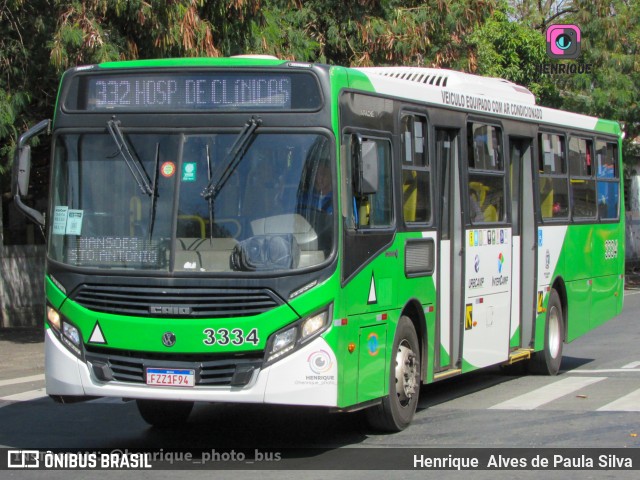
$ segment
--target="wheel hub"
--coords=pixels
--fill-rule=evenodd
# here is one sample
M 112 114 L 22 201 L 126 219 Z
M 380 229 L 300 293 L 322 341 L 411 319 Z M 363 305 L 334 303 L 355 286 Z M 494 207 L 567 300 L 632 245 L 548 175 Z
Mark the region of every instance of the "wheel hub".
M 417 357 L 405 340 L 399 345 L 396 357 L 396 369 L 395 373 L 396 383 L 396 390 L 399 400 L 402 405 L 406 405 L 416 393 L 418 386 L 418 370 Z
M 548 336 L 549 352 L 552 358 L 556 358 L 559 354 L 562 341 L 560 327 L 559 312 L 554 306 L 551 310 L 548 321 Z

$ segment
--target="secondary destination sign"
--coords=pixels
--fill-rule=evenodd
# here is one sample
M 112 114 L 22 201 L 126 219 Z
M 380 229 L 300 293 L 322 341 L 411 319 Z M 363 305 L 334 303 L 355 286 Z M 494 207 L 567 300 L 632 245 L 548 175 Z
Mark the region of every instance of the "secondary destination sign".
M 312 76 L 308 75 L 281 73 L 256 73 L 200 72 L 189 73 L 173 72 L 143 73 L 107 74 L 84 77 L 84 100 L 81 110 L 96 111 L 185 111 L 281 110 L 311 109 L 318 107 L 321 102 L 317 84 Z M 305 95 L 296 95 L 294 89 L 300 90 Z M 303 98 L 302 101 L 291 100 L 295 97 Z

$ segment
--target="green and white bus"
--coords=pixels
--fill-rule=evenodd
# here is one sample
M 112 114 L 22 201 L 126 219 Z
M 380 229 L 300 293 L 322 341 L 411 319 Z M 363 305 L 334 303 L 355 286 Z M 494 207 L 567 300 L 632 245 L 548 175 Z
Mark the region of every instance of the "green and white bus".
M 373 427 L 395 432 L 410 425 L 422 385 L 493 365 L 527 361 L 533 371 L 554 375 L 559 371 L 563 345 L 619 314 L 623 306 L 624 232 L 620 126 L 613 122 L 537 106 L 529 90 L 506 81 L 443 70 L 419 68 L 348 68 L 263 58 L 244 57 L 116 62 L 71 69 L 62 79 L 53 122 L 45 121 L 21 136 L 16 161 L 15 202 L 46 231 L 46 392 L 62 403 L 103 396 L 135 399 L 145 421 L 162 427 L 186 421 L 195 401 L 322 406 L 338 412 L 366 409 Z M 49 129 L 53 135 L 49 208 L 45 215 L 25 205 L 30 165 L 28 139 Z

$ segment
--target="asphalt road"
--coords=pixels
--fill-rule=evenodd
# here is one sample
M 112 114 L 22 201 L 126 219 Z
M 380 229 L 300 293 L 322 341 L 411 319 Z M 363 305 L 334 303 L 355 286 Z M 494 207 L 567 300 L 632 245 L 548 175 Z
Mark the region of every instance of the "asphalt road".
M 630 290 L 625 297 L 625 311 L 606 325 L 565 346 L 561 373 L 557 377 L 527 376 L 516 370 L 506 372 L 495 368 L 423 387 L 418 412 L 412 425 L 405 431 L 392 435 L 376 435 L 366 425 L 362 414 L 330 414 L 320 409 L 252 405 L 198 404 L 186 427 L 171 431 L 150 428 L 141 419 L 133 402 L 105 399 L 70 405 L 56 405 L 44 394 L 42 343 L 42 333 L 38 330 L 0 331 L 0 445 L 13 448 L 154 449 L 194 449 L 228 451 L 235 449 L 274 451 L 303 447 L 314 449 L 301 453 L 302 469 L 306 454 L 309 462 L 320 460 L 362 462 L 360 455 L 370 456 L 372 466 L 389 448 L 405 447 L 410 452 L 444 447 L 451 453 L 467 448 L 480 452 L 484 449 L 526 448 L 529 453 L 546 449 L 583 448 L 592 453 L 605 448 L 639 449 L 640 439 L 640 290 Z M 304 478 L 318 478 L 340 474 L 353 478 L 407 477 L 412 478 L 434 478 L 434 471 L 392 471 L 405 466 L 389 464 L 384 475 L 376 468 L 341 472 L 325 471 L 305 472 Z M 635 478 L 638 472 L 582 470 L 567 472 L 544 472 L 544 478 Z M 541 472 L 523 471 L 480 471 L 467 473 L 477 479 L 506 477 L 538 478 Z M 138 478 L 175 478 L 177 471 L 136 472 Z M 69 472 L 28 472 L 31 478 L 69 478 Z M 265 478 L 298 478 L 301 473 L 266 471 L 259 474 Z M 251 472 L 218 473 L 216 477 L 250 478 Z M 100 478 L 124 478 L 126 471 L 99 472 Z M 214 470 L 189 472 L 193 478 L 213 478 Z M 14 478 L 23 472 L 4 471 L 0 477 Z M 437 478 L 448 478 L 460 472 L 439 472 Z M 84 472 L 83 477 L 93 478 L 98 472 Z M 346 458 L 335 456 L 343 450 Z M 353 447 L 362 450 L 353 454 Z

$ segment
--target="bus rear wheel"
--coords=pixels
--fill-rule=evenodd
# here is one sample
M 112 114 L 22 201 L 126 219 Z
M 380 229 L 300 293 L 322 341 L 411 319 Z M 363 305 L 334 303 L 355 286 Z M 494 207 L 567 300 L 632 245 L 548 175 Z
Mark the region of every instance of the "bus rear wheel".
M 187 420 L 194 406 L 194 402 L 180 401 L 140 400 L 135 401 L 140 414 L 145 421 L 152 426 L 162 428 L 175 427 L 184 424 Z
M 402 316 L 399 321 L 393 345 L 390 364 L 389 395 L 383 398 L 381 404 L 371 408 L 366 411 L 369 424 L 377 430 L 388 432 L 397 432 L 403 430 L 411 423 L 417 407 L 420 389 L 420 367 L 421 363 L 419 343 L 414 326 L 408 317 Z
M 544 349 L 534 354 L 529 363 L 529 371 L 535 374 L 555 376 L 559 372 L 561 363 L 564 338 L 564 325 L 562 305 L 559 295 L 555 289 L 552 289 L 550 293 L 545 324 L 545 330 Z

